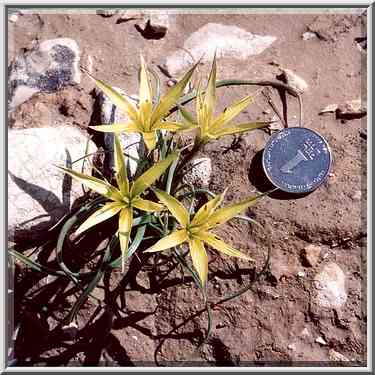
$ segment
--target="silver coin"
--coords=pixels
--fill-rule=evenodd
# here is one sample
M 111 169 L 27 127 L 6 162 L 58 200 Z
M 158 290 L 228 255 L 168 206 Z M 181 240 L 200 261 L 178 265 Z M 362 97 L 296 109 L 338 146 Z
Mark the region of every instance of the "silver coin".
M 305 193 L 313 191 L 325 181 L 330 171 L 332 163 L 332 154 L 329 146 L 326 140 L 319 134 L 313 130 L 301 127 L 287 128 L 280 131 L 271 136 L 264 149 L 262 158 L 263 168 L 266 175 L 273 185 L 286 192 L 295 193 Z

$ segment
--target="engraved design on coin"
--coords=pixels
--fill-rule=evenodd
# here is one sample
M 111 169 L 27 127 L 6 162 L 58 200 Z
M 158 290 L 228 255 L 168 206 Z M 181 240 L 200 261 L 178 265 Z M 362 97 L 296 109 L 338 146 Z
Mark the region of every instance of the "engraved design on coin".
M 324 182 L 330 170 L 332 159 L 331 153 L 327 142 L 317 133 L 309 129 L 300 127 L 284 129 L 272 136 L 268 142 L 263 152 L 263 167 L 266 174 L 270 181 L 277 187 L 287 192 L 302 193 L 311 191 L 315 189 Z

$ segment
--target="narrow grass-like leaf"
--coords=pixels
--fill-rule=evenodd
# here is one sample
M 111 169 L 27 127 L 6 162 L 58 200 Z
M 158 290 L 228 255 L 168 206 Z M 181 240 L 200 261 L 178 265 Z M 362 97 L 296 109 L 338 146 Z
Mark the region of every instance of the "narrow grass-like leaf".
M 33 261 L 23 254 L 22 254 L 15 250 L 9 250 L 8 253 L 12 256 L 20 261 L 35 271 L 48 274 L 55 276 L 66 276 L 64 272 L 56 270 L 51 269 L 48 267 L 44 266 L 37 262 Z

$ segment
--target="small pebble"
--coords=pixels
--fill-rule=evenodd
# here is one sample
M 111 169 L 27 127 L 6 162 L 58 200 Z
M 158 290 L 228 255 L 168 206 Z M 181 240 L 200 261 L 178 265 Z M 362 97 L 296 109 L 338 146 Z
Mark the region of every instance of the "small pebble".
M 290 86 L 299 93 L 301 94 L 305 92 L 308 88 L 309 87 L 307 83 L 300 77 L 291 70 L 289 69 L 282 69 L 282 74 L 287 84 Z
M 333 113 L 337 110 L 338 106 L 337 104 L 330 104 L 328 105 L 321 110 L 320 109 L 319 115 L 326 113 Z
M 177 82 L 177 80 L 173 79 L 171 79 L 167 81 L 167 86 L 169 87 L 173 87 Z
M 360 201 L 362 196 L 362 194 L 360 190 L 356 191 L 355 191 L 352 196 L 351 195 L 352 200 L 356 201 Z
M 138 337 L 134 335 L 133 334 L 132 338 L 137 341 L 138 341 Z
M 302 255 L 305 262 L 308 266 L 313 267 L 318 263 L 320 254 L 321 252 L 321 247 L 313 244 L 310 244 L 304 248 Z
M 331 361 L 346 362 L 350 360 L 347 357 L 340 353 L 332 349 L 329 352 L 329 357 Z
M 289 344 L 288 347 L 289 350 L 296 351 L 296 346 L 293 342 L 293 344 Z
M 305 277 L 305 272 L 301 271 L 300 271 L 297 273 L 298 277 L 302 278 Z
M 306 328 L 304 328 L 301 333 L 301 336 L 306 337 L 310 336 L 310 333 L 308 329 Z
M 315 342 L 320 344 L 323 345 L 327 345 L 327 343 L 321 336 L 317 338 L 316 338 Z
M 9 16 L 9 21 L 13 23 L 17 22 L 18 18 L 18 15 L 16 14 L 11 14 L 13 15 Z
M 302 38 L 304 40 L 316 39 L 318 37 L 316 33 L 314 32 L 306 31 L 308 32 L 303 33 Z

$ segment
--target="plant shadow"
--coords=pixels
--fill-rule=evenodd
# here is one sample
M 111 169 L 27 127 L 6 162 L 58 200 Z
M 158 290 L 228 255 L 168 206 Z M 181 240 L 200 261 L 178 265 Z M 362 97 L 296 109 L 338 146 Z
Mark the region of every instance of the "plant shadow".
M 142 321 L 157 313 L 158 306 L 150 311 L 149 307 L 130 309 L 127 303 L 127 293 L 136 291 L 141 294 L 158 296 L 166 289 L 195 283 L 191 276 L 175 276 L 174 270 L 179 266 L 178 262 L 167 256 L 160 255 L 156 261 L 155 256 L 140 252 L 127 262 L 127 271 L 123 274 L 116 273 L 117 283 L 113 282 L 114 271 L 108 268 L 104 273 L 101 286 L 104 292 L 99 301 L 96 295 L 85 300 L 81 313 L 77 314 L 76 319 L 67 319 L 74 304 L 82 293 L 82 288 L 86 288 L 96 275 L 90 273 L 100 261 L 103 252 L 101 248 L 109 233 L 113 234 L 114 222 L 98 224 L 96 229 L 75 239 L 68 239 L 64 248 L 64 264 L 74 272 L 82 271 L 88 274 L 78 286 L 67 277 L 56 277 L 25 269 L 16 263 L 14 285 L 14 325 L 18 330 L 14 343 L 13 359 L 17 360 L 13 366 L 99 366 L 109 362 L 109 366 L 143 366 L 147 364 L 131 360 L 131 354 L 114 332 L 129 327 L 148 337 L 156 343 L 155 359 L 146 365 L 164 365 L 156 359 L 162 345 L 166 339 L 178 340 L 186 339 L 195 345 L 203 339 L 203 332 L 197 328 L 183 330 L 183 323 L 178 331 L 174 328 L 168 333 L 158 334 L 143 325 Z M 54 258 L 53 243 L 40 250 L 36 258 L 41 264 L 52 269 L 59 269 L 58 259 Z M 238 268 L 235 274 L 221 270 L 212 273 L 210 277 L 226 280 L 237 279 L 239 275 L 254 278 L 254 269 Z M 139 274 L 146 271 L 149 279 L 149 286 L 139 285 Z M 120 248 L 115 248 L 113 255 L 114 260 L 120 255 Z M 197 317 L 192 315 L 186 322 Z M 205 313 L 204 308 L 198 314 Z

